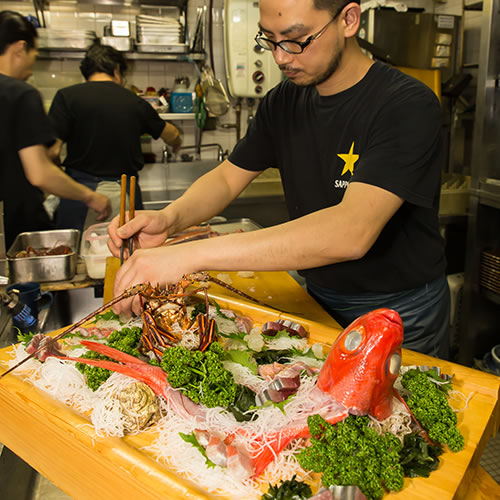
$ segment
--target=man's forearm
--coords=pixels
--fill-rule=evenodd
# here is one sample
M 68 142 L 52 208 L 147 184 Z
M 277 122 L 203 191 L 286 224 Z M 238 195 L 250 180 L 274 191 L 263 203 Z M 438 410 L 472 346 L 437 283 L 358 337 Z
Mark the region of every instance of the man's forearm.
M 178 199 L 164 209 L 175 228 L 175 232 L 179 232 L 193 225 L 196 225 L 209 219 L 221 213 L 240 193 L 251 180 L 244 177 L 246 173 L 239 169 L 238 170 L 243 177 L 239 178 L 237 182 L 232 184 L 228 182 L 225 175 L 223 175 L 225 165 L 228 163 L 227 160 L 223 164 L 203 176 L 193 183 L 185 193 Z M 250 174 L 252 178 L 256 174 Z
M 46 192 L 53 194 L 62 198 L 67 198 L 81 201 L 88 204 L 93 195 L 93 191 L 87 187 L 75 181 L 49 160 L 45 147 L 38 145 L 19 150 L 19 153 L 27 179 L 33 185 Z

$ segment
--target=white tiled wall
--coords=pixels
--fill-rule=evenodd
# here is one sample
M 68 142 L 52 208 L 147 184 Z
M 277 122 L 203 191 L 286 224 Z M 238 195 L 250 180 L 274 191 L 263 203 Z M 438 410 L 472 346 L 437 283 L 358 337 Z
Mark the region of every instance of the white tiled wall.
M 74 1 L 52 1 L 45 13 L 45 19 L 48 27 L 66 29 L 82 29 L 95 31 L 98 36 L 102 36 L 104 28 L 112 20 L 128 20 L 131 24 L 131 31 L 135 34 L 135 17 L 139 12 L 139 7 L 123 7 L 78 3 Z M 188 76 L 193 84 L 198 80 L 193 65 L 187 62 L 135 60 L 129 62 L 129 70 L 127 76 L 127 85 L 134 85 L 143 91 L 152 86 L 157 90 L 161 88 L 173 88 L 176 76 Z M 80 60 L 40 59 L 35 64 L 33 77 L 29 80 L 40 92 L 47 110 L 58 88 L 84 81 L 79 69 Z M 213 39 L 215 70 L 216 76 L 226 83 L 225 74 L 223 39 L 223 0 L 215 0 L 213 12 Z M 219 126 L 223 124 L 234 124 L 236 117 L 232 107 L 229 112 L 218 119 L 219 125 L 215 131 L 203 131 L 202 144 L 218 143 L 226 150 L 231 150 L 236 142 L 236 133 L 234 128 L 225 129 Z M 29 2 L 0 1 L 0 10 L 9 9 L 26 14 L 35 14 L 33 5 Z M 183 120 L 178 123 L 183 129 L 185 136 L 184 144 L 188 145 L 195 143 L 195 125 L 193 120 Z M 195 25 L 196 9 L 204 4 L 203 0 L 190 0 L 188 7 L 188 27 L 191 34 Z M 159 140 L 145 146 L 145 150 L 155 152 L 159 160 L 163 142 Z M 243 103 L 241 126 L 243 135 L 246 129 L 247 116 L 245 103 Z M 205 158 L 215 157 L 216 151 L 207 150 L 203 152 Z M 161 8 L 146 11 L 150 14 L 161 14 Z

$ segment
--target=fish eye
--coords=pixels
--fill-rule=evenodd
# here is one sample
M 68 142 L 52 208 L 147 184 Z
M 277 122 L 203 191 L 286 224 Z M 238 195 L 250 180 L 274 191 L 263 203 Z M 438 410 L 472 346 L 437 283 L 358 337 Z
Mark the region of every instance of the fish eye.
M 391 357 L 389 358 L 388 363 L 388 371 L 393 375 L 397 375 L 399 372 L 401 365 L 401 355 L 398 353 L 393 353 Z
M 357 350 L 360 345 L 363 339 L 363 335 L 361 331 L 357 330 L 351 330 L 346 336 L 344 340 L 344 345 L 346 350 L 351 351 L 351 352 Z

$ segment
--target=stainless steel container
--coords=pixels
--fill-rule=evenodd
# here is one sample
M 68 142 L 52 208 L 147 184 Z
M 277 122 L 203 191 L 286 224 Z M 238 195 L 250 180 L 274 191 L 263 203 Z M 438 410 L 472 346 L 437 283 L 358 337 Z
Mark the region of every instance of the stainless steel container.
M 10 283 L 29 281 L 42 282 L 69 280 L 73 278 L 76 273 L 76 268 L 80 239 L 80 231 L 73 229 L 63 230 L 42 231 L 34 232 L 25 232 L 18 235 L 7 253 L 7 258 L 9 266 Z M 66 245 L 72 249 L 71 254 L 16 258 L 16 253 L 30 246 L 35 249 L 55 247 L 59 245 Z

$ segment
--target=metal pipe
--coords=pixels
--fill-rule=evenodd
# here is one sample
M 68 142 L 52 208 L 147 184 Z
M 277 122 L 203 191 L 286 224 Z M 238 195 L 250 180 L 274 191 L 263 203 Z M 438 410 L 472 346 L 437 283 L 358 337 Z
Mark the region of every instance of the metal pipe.
M 212 143 L 208 144 L 203 144 L 199 146 L 195 145 L 193 145 L 181 146 L 178 151 L 192 149 L 198 152 L 199 149 L 217 148 L 217 160 L 219 161 L 223 161 L 224 157 L 224 151 L 221 145 L 217 143 Z

